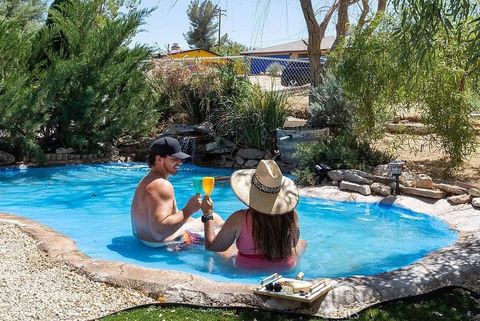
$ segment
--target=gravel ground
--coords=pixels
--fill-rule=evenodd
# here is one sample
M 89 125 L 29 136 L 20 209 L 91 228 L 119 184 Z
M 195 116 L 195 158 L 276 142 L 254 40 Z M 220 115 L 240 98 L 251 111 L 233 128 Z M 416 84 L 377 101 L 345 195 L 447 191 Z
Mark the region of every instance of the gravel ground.
M 91 320 L 121 309 L 136 305 L 154 302 L 152 299 L 141 293 L 130 289 L 113 287 L 104 283 L 92 281 L 85 276 L 76 272 L 71 268 L 48 259 L 45 254 L 37 249 L 35 240 L 23 232 L 16 225 L 0 223 L 0 321 L 16 320 Z

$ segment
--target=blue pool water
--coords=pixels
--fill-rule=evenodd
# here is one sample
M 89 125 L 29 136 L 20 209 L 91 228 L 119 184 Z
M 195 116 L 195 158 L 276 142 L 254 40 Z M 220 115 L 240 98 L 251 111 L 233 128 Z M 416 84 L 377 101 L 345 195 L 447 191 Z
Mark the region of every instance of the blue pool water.
M 201 245 L 179 252 L 170 252 L 165 249 L 150 249 L 141 244 L 131 235 L 130 206 L 136 184 L 149 171 L 145 165 L 137 163 L 112 163 L 105 164 L 34 168 L 22 170 L 16 168 L 0 169 L 0 212 L 18 214 L 48 225 L 72 238 L 83 252 L 93 258 L 122 261 L 150 268 L 177 270 L 201 275 L 217 280 L 256 283 L 261 275 L 237 270 L 213 254 L 205 251 Z M 309 242 L 307 250 L 298 267 L 288 275 L 292 276 L 302 270 L 308 278 L 377 274 L 405 266 L 421 258 L 433 250 L 449 245 L 455 241 L 456 235 L 445 223 L 432 217 L 397 207 L 376 204 L 337 202 L 313 198 L 301 198 L 298 208 L 301 227 L 301 237 Z M 214 176 L 231 175 L 231 170 L 205 168 L 185 164 L 176 176 L 170 177 L 176 191 L 178 207 L 183 207 L 189 197 L 193 196 L 192 176 Z M 212 194 L 216 211 L 225 219 L 234 211 L 245 207 L 233 194 L 228 182 L 218 182 Z

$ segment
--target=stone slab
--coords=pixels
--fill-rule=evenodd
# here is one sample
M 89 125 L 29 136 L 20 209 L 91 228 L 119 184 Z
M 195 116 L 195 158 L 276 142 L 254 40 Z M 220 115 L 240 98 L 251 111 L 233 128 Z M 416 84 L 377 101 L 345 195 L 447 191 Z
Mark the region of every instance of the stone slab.
M 465 204 L 469 203 L 471 200 L 472 196 L 468 194 L 464 194 L 460 195 L 456 195 L 448 197 L 447 200 L 454 205 Z
M 438 190 L 442 190 L 448 193 L 459 195 L 464 194 L 468 192 L 468 189 L 464 188 L 459 186 L 442 183 L 437 183 L 439 184 L 433 184 L 433 188 L 437 189 Z
M 371 194 L 371 190 L 369 185 L 362 185 L 347 181 L 341 181 L 340 184 L 340 189 L 344 190 L 348 190 L 357 192 L 363 195 L 369 195 Z
M 410 187 L 401 187 L 400 189 L 402 193 L 407 194 L 409 194 L 423 197 L 435 199 L 439 199 L 443 198 L 447 195 L 446 192 L 439 190 L 434 190 L 418 188 Z

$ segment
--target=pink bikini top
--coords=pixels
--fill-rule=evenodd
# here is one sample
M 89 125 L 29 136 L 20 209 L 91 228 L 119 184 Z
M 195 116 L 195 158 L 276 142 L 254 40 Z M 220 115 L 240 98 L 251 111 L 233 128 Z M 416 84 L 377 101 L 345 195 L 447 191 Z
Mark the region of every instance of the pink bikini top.
M 241 232 L 239 236 L 236 240 L 236 244 L 238 251 L 236 262 L 236 266 L 247 269 L 264 270 L 270 270 L 277 271 L 290 269 L 295 265 L 296 261 L 293 256 L 279 260 L 269 260 L 262 255 L 260 249 L 256 250 L 253 238 L 253 231 L 250 211 L 246 210 L 243 212 L 245 219 L 244 224 Z

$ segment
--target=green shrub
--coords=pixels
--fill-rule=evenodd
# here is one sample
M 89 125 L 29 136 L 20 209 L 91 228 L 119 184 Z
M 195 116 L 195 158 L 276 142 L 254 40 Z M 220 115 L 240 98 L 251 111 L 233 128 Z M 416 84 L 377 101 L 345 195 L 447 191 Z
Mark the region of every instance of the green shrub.
M 344 132 L 338 135 L 312 143 L 300 144 L 294 156 L 299 160 L 299 169 L 295 173 L 301 183 L 312 183 L 313 171 L 314 166 L 321 163 L 328 165 L 333 169 L 356 169 L 369 171 L 375 166 L 390 162 L 393 157 L 387 153 L 383 153 L 371 147 L 369 142 L 358 138 L 352 134 Z
M 144 46 L 127 47 L 128 41 L 132 38 L 148 12 L 132 10 L 115 18 L 99 10 L 98 1 L 69 1 L 49 11 L 48 23 L 35 34 L 23 33 L 15 23 L 0 22 L 0 67 L 4 73 L 0 80 L 0 109 L 1 147 L 13 152 L 18 158 L 24 154 L 40 159 L 43 151 L 49 151 L 59 147 L 71 147 L 78 151 L 87 151 L 99 149 L 99 143 L 111 142 L 120 136 L 129 135 L 136 137 L 150 133 L 160 115 L 161 107 L 157 104 L 158 98 L 146 74 L 150 68 L 148 62 L 150 50 Z
M 136 137 L 152 132 L 162 106 L 157 105 L 157 97 L 146 74 L 150 67 L 147 62 L 151 54 L 149 49 L 143 46 L 127 47 L 127 43 L 134 35 L 148 12 L 133 10 L 113 18 L 98 10 L 98 1 L 69 1 L 64 3 L 58 9 L 51 9 L 49 17 L 51 24 L 43 28 L 37 37 L 33 53 L 40 53 L 46 51 L 46 60 L 37 62 L 45 72 L 45 76 L 37 90 L 46 98 L 37 102 L 48 105 L 48 118 L 41 132 L 45 147 L 54 148 L 61 146 L 73 148 L 80 151 L 98 149 L 98 142 L 110 142 L 121 136 L 128 135 Z M 40 54 L 33 58 L 40 59 L 45 56 Z
M 264 91 L 257 85 L 247 85 L 245 95 L 238 96 L 236 100 L 225 103 L 215 118 L 218 128 L 220 134 L 225 134 L 232 130 L 235 130 L 236 143 L 242 147 L 255 148 L 261 150 L 272 150 L 275 146 L 275 129 L 283 125 L 287 114 L 287 97 L 283 92 L 273 91 Z
M 353 128 L 353 113 L 354 109 L 353 105 L 345 96 L 340 83 L 338 82 L 333 74 L 327 73 L 324 79 L 324 83 L 313 90 L 311 103 L 309 107 L 309 111 L 311 116 L 307 124 L 310 126 L 323 128 L 328 127 L 333 134 L 347 130 L 351 131 Z
M 172 113 L 182 112 L 186 115 L 189 122 L 197 124 L 202 122 L 207 119 L 211 111 L 212 103 L 220 87 L 219 73 L 215 67 L 206 63 L 197 60 L 179 61 L 167 59 L 162 59 L 157 62 L 152 74 L 160 91 L 164 93 L 168 98 L 170 108 Z
M 47 112 L 47 105 L 41 103 L 45 96 L 37 90 L 41 85 L 45 74 L 39 70 L 29 71 L 28 64 L 31 48 L 33 33 L 25 31 L 22 25 L 13 20 L 0 20 L 0 67 L 0 149 L 10 152 L 18 158 L 24 155 L 40 155 L 41 151 L 36 139 L 38 132 L 48 117 Z
M 410 19 L 408 14 L 403 13 L 403 19 L 386 17 L 380 21 L 376 21 L 363 30 L 356 30 L 353 36 L 333 55 L 337 61 L 335 74 L 341 82 L 346 95 L 355 105 L 355 132 L 365 137 L 375 137 L 383 131 L 385 122 L 391 119 L 394 113 L 413 106 L 422 114 L 422 120 L 433 130 L 432 143 L 439 142 L 449 157 L 452 165 L 456 166 L 475 150 L 478 141 L 476 137 L 470 113 L 480 98 L 479 92 L 480 86 L 479 57 L 477 48 L 472 50 L 475 39 L 475 24 L 469 21 L 474 18 L 457 16 L 452 20 L 439 21 L 441 12 L 435 12 L 427 22 L 438 27 L 428 31 L 423 24 L 425 20 Z M 447 23 L 449 31 L 437 26 Z M 433 11 L 420 11 L 424 13 L 433 13 Z M 464 18 L 470 23 L 461 22 Z M 414 11 L 421 7 L 412 7 Z M 456 15 L 448 11 L 448 15 Z
M 355 132 L 359 135 L 373 138 L 378 137 L 383 133 L 386 123 L 392 118 L 394 113 L 393 109 L 397 107 L 404 97 L 405 93 L 404 84 L 408 75 L 401 65 L 402 60 L 395 55 L 395 49 L 389 25 L 385 23 L 380 25 L 378 29 L 374 29 L 374 25 L 364 30 L 357 30 L 342 47 L 338 48 L 334 73 L 340 83 L 345 95 L 355 106 L 354 122 Z

